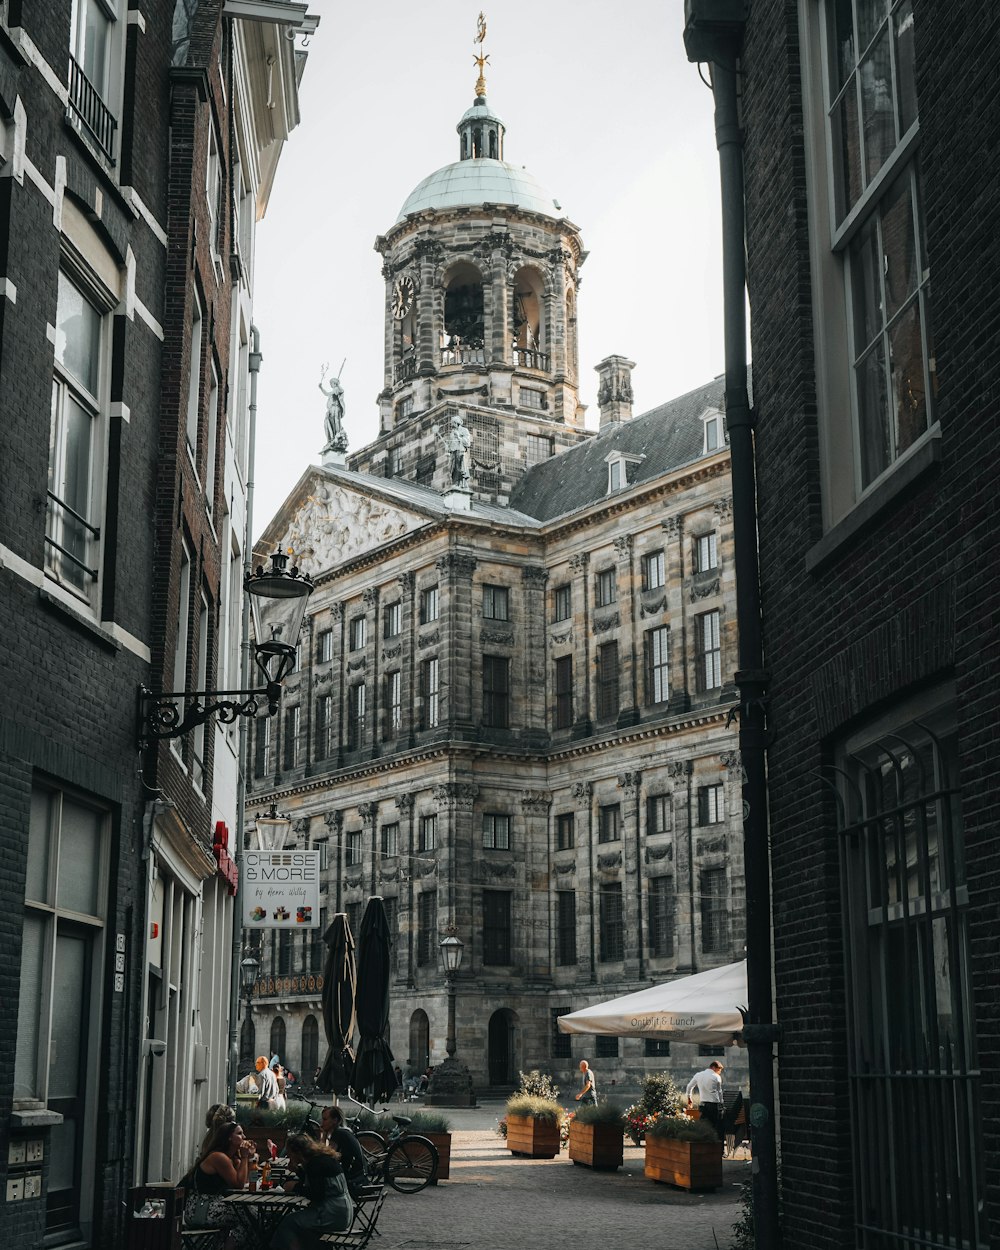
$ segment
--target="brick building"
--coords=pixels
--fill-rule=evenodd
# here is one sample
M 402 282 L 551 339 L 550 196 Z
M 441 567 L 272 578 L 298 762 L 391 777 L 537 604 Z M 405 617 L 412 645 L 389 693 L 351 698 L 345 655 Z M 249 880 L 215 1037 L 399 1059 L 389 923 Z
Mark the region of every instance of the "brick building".
M 629 360 L 615 355 L 600 363 L 600 430 L 585 431 L 578 390 L 576 289 L 585 254 L 578 230 L 529 173 L 504 161 L 504 126 L 481 93 L 459 123 L 459 159 L 421 182 L 376 247 L 384 258 L 386 367 L 379 438 L 348 458 L 335 432 L 321 466 L 310 468 L 266 530 L 258 549 L 289 548 L 317 582 L 280 720 L 257 723 L 248 817 L 273 801 L 294 820 L 294 844 L 326 850 L 321 930 L 258 934 L 263 966 L 244 1052 L 271 1050 L 307 1076 L 324 1056 L 319 1007 L 323 928 L 335 911 L 346 911 L 356 932 L 368 896 L 383 895 L 394 935 L 391 1041 L 400 1064 L 418 1070 L 444 1059 L 447 1005 L 438 944 L 451 925 L 467 947 L 457 982 L 458 1052 L 479 1087 L 511 1085 L 519 1068 L 541 1065 L 566 1079 L 585 1052 L 609 1082 L 672 1066 L 686 1074 L 699 1066 L 697 1046 L 560 1036 L 556 1016 L 653 982 L 743 956 L 742 847 L 739 832 L 739 770 L 728 718 L 735 640 L 728 450 L 718 381 L 633 418 Z
M 181 690 L 230 683 L 239 657 L 242 552 L 245 532 L 254 223 L 265 207 L 282 142 L 296 122 L 300 51 L 288 33 L 314 25 L 302 7 L 208 3 L 173 5 L 60 0 L 44 6 L 0 2 L 0 446 L 9 471 L 0 509 L 0 602 L 5 630 L 0 742 L 3 843 L 4 1042 L 9 1059 L 0 1086 L 0 1137 L 11 1144 L 0 1159 L 0 1241 L 8 1247 L 117 1245 L 128 1186 L 178 1177 L 198 1139 L 205 1106 L 226 1094 L 233 901 L 221 827 L 238 828 L 238 741 L 220 727 L 138 751 L 138 688 Z M 269 108 L 268 77 L 281 88 L 280 109 Z
M 1000 1082 L 997 955 L 998 629 L 997 416 L 1000 406 L 997 172 L 1000 103 L 994 60 L 1000 29 L 996 6 L 980 3 L 786 4 L 768 0 L 750 8 L 741 63 L 763 606 L 774 740 L 769 751 L 775 983 L 782 1038 L 779 1050 L 781 1163 L 786 1247 L 984 1247 L 1000 1243 Z

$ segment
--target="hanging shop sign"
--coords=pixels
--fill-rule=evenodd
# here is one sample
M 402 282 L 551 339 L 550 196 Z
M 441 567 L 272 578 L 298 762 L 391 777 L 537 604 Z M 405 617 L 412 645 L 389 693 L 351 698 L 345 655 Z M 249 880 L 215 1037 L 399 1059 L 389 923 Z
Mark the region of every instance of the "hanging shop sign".
M 304 850 L 272 851 L 247 850 L 242 861 L 242 878 L 239 888 L 242 899 L 242 914 L 244 927 L 252 929 L 296 929 L 319 928 L 320 852 Z

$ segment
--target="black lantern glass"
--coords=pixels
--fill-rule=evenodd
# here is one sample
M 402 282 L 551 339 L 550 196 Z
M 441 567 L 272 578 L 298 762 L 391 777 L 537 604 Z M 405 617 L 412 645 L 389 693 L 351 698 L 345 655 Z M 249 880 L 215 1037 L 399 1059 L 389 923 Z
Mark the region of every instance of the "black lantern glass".
M 267 683 L 280 683 L 294 666 L 295 652 L 308 599 L 314 588 L 312 581 L 295 566 L 287 568 L 289 556 L 281 551 L 272 555 L 270 568 L 259 567 L 245 579 L 245 589 L 250 596 L 255 642 L 255 659 Z

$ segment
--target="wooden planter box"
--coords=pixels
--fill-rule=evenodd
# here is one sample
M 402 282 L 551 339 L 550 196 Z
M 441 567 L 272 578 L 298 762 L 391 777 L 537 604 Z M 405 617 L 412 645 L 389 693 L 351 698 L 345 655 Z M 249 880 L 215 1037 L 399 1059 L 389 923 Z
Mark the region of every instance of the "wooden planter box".
M 715 1189 L 722 1185 L 722 1142 L 690 1142 L 647 1135 L 645 1145 L 645 1176 L 658 1182 L 666 1183 L 689 1190 Z
M 558 1122 L 550 1122 L 526 1117 L 507 1115 L 507 1145 L 512 1154 L 527 1156 L 533 1158 L 552 1158 L 560 1153 L 560 1127 Z
M 418 1129 L 415 1134 L 424 1137 L 436 1147 L 439 1157 L 439 1163 L 437 1175 L 434 1182 L 436 1184 L 438 1180 L 447 1180 L 450 1176 L 450 1155 L 452 1135 L 450 1132 L 430 1132 Z
M 244 1136 L 253 1142 L 256 1148 L 260 1160 L 268 1157 L 267 1143 L 269 1139 L 274 1142 L 278 1149 L 279 1154 L 284 1154 L 284 1149 L 288 1135 L 288 1129 L 283 1126 L 250 1126 L 244 1128 Z
M 597 1170 L 615 1170 L 623 1164 L 623 1133 L 619 1126 L 603 1124 L 581 1124 L 575 1119 L 570 1122 L 569 1135 L 569 1158 L 576 1164 L 592 1167 Z

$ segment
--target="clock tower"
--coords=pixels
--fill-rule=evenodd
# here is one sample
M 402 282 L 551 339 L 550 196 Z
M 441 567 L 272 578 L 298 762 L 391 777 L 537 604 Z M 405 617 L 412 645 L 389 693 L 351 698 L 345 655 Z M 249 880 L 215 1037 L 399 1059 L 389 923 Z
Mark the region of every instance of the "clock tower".
M 447 429 L 456 411 L 472 435 L 470 487 L 474 498 L 503 503 L 526 468 L 587 438 L 578 393 L 577 297 L 580 269 L 586 257 L 578 229 L 563 213 L 561 206 L 526 169 L 505 161 L 505 125 L 488 103 L 481 72 L 474 101 L 458 122 L 458 159 L 424 178 L 406 199 L 393 226 L 374 245 L 382 256 L 385 285 L 385 373 L 380 405 L 380 437 L 349 460 L 352 468 L 414 479 L 443 489 L 447 486 L 443 458 L 432 461 L 437 430 Z

